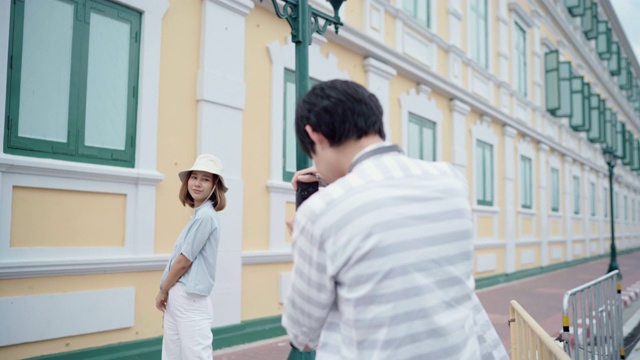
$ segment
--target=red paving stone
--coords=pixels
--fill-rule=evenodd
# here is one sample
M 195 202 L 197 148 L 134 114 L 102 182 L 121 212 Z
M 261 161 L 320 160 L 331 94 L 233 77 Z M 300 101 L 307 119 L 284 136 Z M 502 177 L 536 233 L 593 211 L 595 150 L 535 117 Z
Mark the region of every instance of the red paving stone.
M 479 297 L 500 337 L 508 350 L 510 345 L 509 329 L 507 325 L 509 302 L 514 299 L 551 335 L 557 335 L 561 328 L 562 300 L 564 293 L 571 289 L 602 276 L 608 268 L 609 259 L 607 258 L 527 279 L 522 280 L 477 291 Z M 285 360 L 289 352 L 288 340 L 284 337 L 269 341 L 244 345 L 236 348 L 220 350 L 214 353 L 214 359 L 219 360 Z M 618 256 L 618 263 L 623 275 L 622 285 L 623 289 L 640 280 L 640 250 L 632 253 Z

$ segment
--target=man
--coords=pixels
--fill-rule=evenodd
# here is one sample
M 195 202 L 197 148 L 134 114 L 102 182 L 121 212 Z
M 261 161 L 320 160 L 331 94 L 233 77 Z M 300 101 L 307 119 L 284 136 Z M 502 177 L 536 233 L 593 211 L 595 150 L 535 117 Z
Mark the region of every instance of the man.
M 308 199 L 297 211 L 293 228 L 294 251 L 290 293 L 287 298 L 282 322 L 295 346 L 307 350 L 317 348 L 317 359 L 508 359 L 506 352 L 474 292 L 473 270 L 473 228 L 465 178 L 447 163 L 430 163 L 408 158 L 399 147 L 384 142 L 383 111 L 377 98 L 363 87 L 351 81 L 333 80 L 316 85 L 301 100 L 296 109 L 295 128 L 302 150 L 313 158 L 316 167 L 296 173 L 293 182 L 306 181 L 304 174 L 312 171 L 330 185 Z

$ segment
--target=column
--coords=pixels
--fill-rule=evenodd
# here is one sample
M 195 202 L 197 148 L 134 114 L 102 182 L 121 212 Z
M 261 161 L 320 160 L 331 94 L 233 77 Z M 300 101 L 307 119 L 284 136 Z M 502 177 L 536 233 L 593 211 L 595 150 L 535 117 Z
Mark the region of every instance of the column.
M 452 117 L 452 133 L 451 144 L 453 145 L 452 152 L 452 162 L 466 177 L 467 155 L 466 138 L 467 134 L 466 119 L 470 109 L 469 105 L 462 102 L 459 100 L 455 99 L 450 101 L 450 106 Z
M 379 100 L 383 109 L 383 121 L 385 134 L 387 139 L 391 140 L 391 134 L 389 110 L 390 101 L 389 90 L 389 85 L 390 79 L 396 75 L 397 71 L 393 68 L 373 58 L 369 57 L 364 60 L 364 68 L 367 74 L 367 78 L 368 90 L 374 94 Z
M 541 266 L 547 266 L 549 263 L 549 251 L 548 244 L 549 240 L 548 227 L 548 213 L 549 209 L 547 189 L 548 170 L 549 168 L 547 164 L 547 154 L 550 148 L 545 144 L 541 142 L 538 146 L 539 176 L 538 182 L 539 190 L 539 209 L 540 229 L 539 234 L 541 245 Z
M 506 251 L 505 255 L 506 273 L 511 273 L 515 271 L 516 263 L 516 222 L 515 177 L 516 166 L 515 159 L 515 155 L 514 138 L 517 134 L 517 130 L 509 126 L 503 126 L 504 136 L 504 147 L 503 151 L 504 159 L 504 187 L 505 203 L 503 207 L 505 216 L 505 231 Z
M 564 156 L 564 204 L 565 222 L 565 226 L 566 256 L 565 261 L 569 261 L 573 259 L 572 239 L 573 235 L 572 223 L 573 209 L 572 195 L 573 191 L 572 172 L 572 167 L 573 159 L 566 155 Z
M 600 214 L 597 217 L 599 240 L 599 254 L 605 253 L 605 244 L 604 240 L 606 236 L 604 233 L 604 227 L 607 220 L 604 216 L 604 210 L 607 203 L 607 198 L 605 197 L 604 188 L 605 182 L 609 182 L 607 176 L 603 173 L 598 172 L 597 175 L 596 194 L 597 194 L 596 198 L 600 200 L 597 203 L 597 214 Z M 606 195 L 608 197 L 608 191 Z M 606 212 L 609 212 L 608 208 Z
M 219 215 L 224 226 L 221 232 L 221 244 L 219 249 L 217 269 L 218 278 L 211 299 L 215 315 L 213 326 L 220 326 L 240 322 L 241 286 L 240 282 L 242 265 L 241 254 L 243 202 L 242 155 L 242 124 L 245 99 L 244 61 L 245 57 L 245 18 L 254 6 L 251 0 L 202 0 L 202 13 L 200 61 L 197 89 L 198 124 L 197 141 L 197 153 L 211 153 L 220 157 L 225 167 L 225 180 L 229 188 L 227 208 Z
M 536 8 L 534 11 L 532 32 L 533 38 L 533 68 L 534 72 L 533 79 L 534 89 L 533 100 L 536 105 L 543 106 L 542 97 L 543 80 L 542 75 L 542 59 L 543 57 L 541 48 L 540 31 L 540 27 L 539 23 L 543 15 Z
M 448 52 L 449 72 L 448 76 L 450 81 L 459 86 L 463 86 L 462 77 L 464 52 L 462 49 L 462 36 L 461 32 L 462 26 L 463 13 L 461 9 L 461 5 L 460 0 L 450 0 L 450 1 L 440 3 L 447 5 L 447 9 L 449 30 L 449 43 L 452 45 Z

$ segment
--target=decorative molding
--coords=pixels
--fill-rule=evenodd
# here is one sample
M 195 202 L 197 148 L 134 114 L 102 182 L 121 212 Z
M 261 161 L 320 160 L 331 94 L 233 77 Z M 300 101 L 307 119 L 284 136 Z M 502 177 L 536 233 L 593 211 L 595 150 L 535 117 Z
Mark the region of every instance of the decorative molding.
M 283 263 L 290 263 L 293 261 L 292 256 L 292 251 L 289 249 L 285 250 L 274 250 L 252 251 L 242 251 L 242 264 L 245 265 L 266 264 Z
M 429 97 L 413 88 L 406 93 L 400 96 L 401 120 L 401 143 L 403 148 L 407 153 L 409 142 L 408 144 L 409 112 L 422 117 L 435 123 L 436 129 L 436 142 L 435 157 L 436 161 L 442 160 L 443 146 L 444 140 L 442 136 L 442 130 L 444 118 L 443 112 L 438 108 L 435 99 Z
M 254 7 L 254 3 L 249 0 L 206 0 L 212 3 L 217 4 L 226 8 L 244 17 L 246 17 Z
M 532 20 L 532 18 L 526 11 L 519 3 L 514 1 L 509 3 L 509 9 L 512 14 L 514 20 L 521 23 L 528 28 L 533 27 L 534 23 Z
M 7 261 L 0 262 L 0 279 L 27 278 L 76 275 L 115 273 L 149 271 L 158 271 L 164 269 L 169 260 L 169 255 L 155 255 L 151 256 L 132 256 L 101 258 L 95 257 L 85 257 L 81 259 L 41 260 Z

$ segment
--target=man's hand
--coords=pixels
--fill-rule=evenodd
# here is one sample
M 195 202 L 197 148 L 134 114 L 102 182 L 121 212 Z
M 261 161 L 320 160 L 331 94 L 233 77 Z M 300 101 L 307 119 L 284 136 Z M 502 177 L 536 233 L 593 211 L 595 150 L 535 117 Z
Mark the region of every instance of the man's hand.
M 168 292 L 166 291 L 160 290 L 156 297 L 156 308 L 162 312 L 166 311 L 166 306 L 168 299 Z
M 313 182 L 320 182 L 321 177 L 314 165 L 313 166 L 311 167 L 297 171 L 293 176 L 291 181 L 294 191 L 297 191 L 297 186 L 298 182 L 310 183 Z

